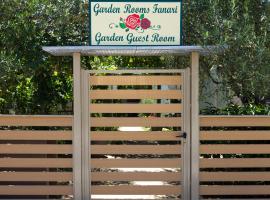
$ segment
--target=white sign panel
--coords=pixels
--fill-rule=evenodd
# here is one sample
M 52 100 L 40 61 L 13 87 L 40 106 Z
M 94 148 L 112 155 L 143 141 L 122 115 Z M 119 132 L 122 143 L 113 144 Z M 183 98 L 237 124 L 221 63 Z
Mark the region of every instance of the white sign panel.
M 90 45 L 97 46 L 165 46 L 177 46 L 181 45 L 181 11 L 182 5 L 180 0 L 176 1 L 159 1 L 149 2 L 143 1 L 129 2 L 109 1 L 111 2 L 99 1 L 90 1 Z

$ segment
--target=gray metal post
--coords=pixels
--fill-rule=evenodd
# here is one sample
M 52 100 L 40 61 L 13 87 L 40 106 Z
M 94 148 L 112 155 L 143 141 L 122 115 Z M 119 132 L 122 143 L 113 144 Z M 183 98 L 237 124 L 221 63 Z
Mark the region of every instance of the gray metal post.
M 73 99 L 74 108 L 73 129 L 73 189 L 74 199 L 77 200 L 82 200 L 81 179 L 82 176 L 81 171 L 81 163 L 82 159 L 81 152 L 81 112 L 81 76 L 80 72 L 81 68 L 81 57 L 80 53 L 74 53 L 73 56 L 73 95 L 74 101 Z
M 82 192 L 83 200 L 89 200 L 90 198 L 90 185 L 91 181 L 90 174 L 91 176 L 90 169 L 91 171 L 90 160 L 90 140 L 89 136 L 90 132 L 89 113 L 89 74 L 86 70 L 81 70 L 82 84 L 82 104 L 81 102 L 82 108 L 82 148 Z
M 199 176 L 199 158 L 200 160 L 199 147 L 200 143 L 199 142 L 199 129 L 200 131 L 199 124 L 199 53 L 194 51 L 191 55 L 191 108 L 191 147 L 192 145 L 191 154 L 191 159 L 192 157 L 191 164 L 191 191 L 192 189 L 191 198 L 193 200 L 197 200 L 200 198 L 199 189 L 199 183 L 200 185 Z

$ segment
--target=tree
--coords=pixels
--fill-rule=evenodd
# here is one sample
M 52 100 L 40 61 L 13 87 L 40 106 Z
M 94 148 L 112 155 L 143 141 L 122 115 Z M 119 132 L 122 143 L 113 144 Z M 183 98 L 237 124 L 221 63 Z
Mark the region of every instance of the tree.
M 270 97 L 270 90 L 268 86 L 270 83 L 270 43 L 269 29 L 270 25 L 270 7 L 269 2 L 258 0 L 230 0 L 226 1 L 218 0 L 204 0 L 200 1 L 185 1 L 185 25 L 185 44 L 214 45 L 224 45 L 229 46 L 225 54 L 203 59 L 203 69 L 202 73 L 203 77 L 211 77 L 209 72 L 211 67 L 215 67 L 222 78 L 221 84 L 227 89 L 233 90 L 233 94 L 241 98 L 244 104 L 254 103 L 256 104 L 264 102 L 265 98 Z
M 0 78 L 1 82 L 0 88 L 1 94 L 1 113 L 7 113 L 10 109 L 16 111 L 16 113 L 26 113 L 26 107 L 29 112 L 48 113 L 56 110 L 57 104 L 65 104 L 72 99 L 70 78 L 71 74 L 71 70 L 70 65 L 71 59 L 63 58 L 55 58 L 42 51 L 42 46 L 59 45 L 81 45 L 86 27 L 82 23 L 84 11 L 82 8 L 83 1 L 79 0 L 10 0 L 8 1 L 0 0 L 0 45 L 1 61 L 0 70 L 2 74 Z M 16 94 L 19 86 L 20 91 L 26 93 L 24 90 L 29 89 L 31 94 L 27 100 L 24 98 L 16 98 L 11 94 Z M 22 82 L 27 80 L 32 87 L 23 89 L 24 83 Z M 18 107 L 25 103 L 24 110 Z M 61 90 L 59 84 L 62 84 Z
M 30 112 L 41 113 L 55 112 L 59 104 L 64 106 L 72 100 L 71 79 L 71 58 L 58 58 L 50 56 L 41 50 L 41 46 L 64 45 L 88 45 L 88 22 L 87 7 L 84 0 L 0 0 L 0 75 L 0 108 L 2 113 L 7 113 L 11 108 L 18 113 Z M 235 95 L 241 98 L 244 104 L 254 103 L 258 104 L 263 103 L 265 98 L 270 98 L 270 71 L 270 39 L 269 35 L 270 19 L 270 2 L 259 0 L 202 0 L 198 1 L 184 0 L 184 45 L 226 45 L 228 48 L 224 54 L 211 57 L 201 58 L 201 85 L 205 87 L 204 80 L 209 78 L 224 86 L 225 90 L 230 90 Z M 112 68 L 127 67 L 133 68 L 148 67 L 186 67 L 190 58 L 168 56 L 160 57 L 110 57 L 98 57 L 84 58 L 83 63 L 86 68 L 103 68 L 107 66 Z M 210 73 L 214 68 L 220 77 L 218 81 Z

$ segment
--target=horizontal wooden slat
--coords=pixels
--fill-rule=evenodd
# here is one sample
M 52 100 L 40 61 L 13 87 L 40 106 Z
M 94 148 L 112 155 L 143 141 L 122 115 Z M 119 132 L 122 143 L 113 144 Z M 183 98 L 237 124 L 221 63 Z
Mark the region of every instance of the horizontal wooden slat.
M 72 195 L 73 193 L 73 187 L 71 186 L 32 186 L 34 185 L 28 186 L 4 186 L 0 185 L 0 195 Z
M 143 199 L 136 199 L 131 196 L 133 195 L 123 195 L 126 197 L 126 196 L 130 196 L 128 199 L 128 197 L 124 199 L 127 200 L 141 200 Z M 110 196 L 110 199 L 105 199 L 107 200 L 119 200 L 119 198 L 117 199 L 112 199 L 111 196 L 112 195 L 108 195 Z M 101 199 L 97 197 L 98 198 L 91 198 L 91 200 L 101 200 Z M 144 198 L 143 200 L 152 200 L 154 199 L 148 199 Z M 117 195 L 113 196 L 116 198 L 119 196 Z M 262 200 L 266 200 L 264 199 L 259 199 Z M 94 195 L 93 197 L 95 197 Z M 140 198 L 139 196 L 138 198 Z M 105 200 L 104 198 L 103 200 Z M 237 200 L 239 200 L 238 198 Z M 269 200 L 268 198 L 267 200 Z
M 114 74 L 119 75 L 132 74 L 136 75 L 147 74 L 154 74 L 158 75 L 163 74 L 182 74 L 184 73 L 184 69 L 158 69 L 154 68 L 156 69 L 126 69 L 108 70 L 87 70 L 88 73 L 92 75 L 93 74 L 109 74 L 107 75 Z M 88 2 L 85 2 L 84 5 L 88 6 Z
M 200 194 L 203 195 L 268 195 L 270 190 L 270 186 L 260 185 L 246 185 L 242 186 L 236 185 L 232 185 L 234 186 L 200 186 Z
M 0 144 L 0 153 L 3 154 L 72 154 L 72 145 L 66 145 L 58 144 L 60 145 L 54 144 Z
M 226 145 L 222 144 L 218 144 L 216 145 L 200 145 L 200 153 L 203 154 L 269 154 L 270 152 L 270 145 L 266 144 L 240 144 L 234 145 L 230 144 Z
M 181 139 L 182 138 L 178 137 L 181 133 L 182 132 L 172 131 L 165 131 L 147 132 L 139 131 L 135 132 L 131 131 L 127 132 L 113 131 L 91 131 L 90 136 L 91 140 L 94 141 L 180 141 Z
M 253 127 L 264 126 L 269 127 L 270 125 L 270 117 L 268 116 L 201 116 L 200 119 L 200 126 L 207 127 L 215 126 L 232 127 L 246 127 L 248 126 Z
M 72 172 L 0 172 L 0 181 L 22 181 L 26 182 L 33 181 L 54 181 L 59 182 L 64 181 L 68 181 L 72 180 Z
M 90 113 L 181 113 L 182 109 L 182 105 L 180 104 L 90 104 Z
M 200 162 L 200 167 L 203 168 L 259 168 L 270 167 L 270 158 L 235 158 L 231 159 L 201 159 Z
M 125 200 L 141 200 L 143 199 L 137 199 L 133 198 L 132 199 L 133 195 L 130 195 L 130 198 L 125 198 Z M 102 198 L 102 200 L 119 200 L 119 199 L 106 198 Z M 91 200 L 101 200 L 99 197 L 99 199 L 97 198 L 91 198 Z M 150 199 L 144 198 L 143 200 L 152 200 L 154 199 Z M 262 200 L 266 200 L 264 199 L 259 199 Z M 112 197 L 110 195 L 107 196 Z M 238 198 L 237 200 L 239 200 Z M 269 200 L 268 198 L 267 200 Z
M 41 116 L 43 115 L 0 115 L 0 126 L 72 126 L 72 122 L 73 118 L 72 116 L 56 116 L 50 115 L 52 116 L 47 115 Z
M 270 172 L 200 172 L 200 181 L 241 181 L 270 181 Z
M 181 90 L 90 90 L 89 97 L 94 100 L 97 99 L 182 99 L 183 95 Z
M 91 186 L 91 189 L 92 195 L 139 195 L 180 195 L 181 193 L 181 187 L 179 186 L 135 186 L 124 185 L 120 186 Z
M 165 154 L 181 154 L 181 145 L 91 145 L 91 153 L 94 154 Z
M 70 158 L 0 158 L 0 167 L 3 168 L 72 168 L 72 159 Z
M 90 85 L 181 85 L 182 83 L 182 77 L 180 76 L 90 76 Z
M 32 131 L 28 130 L 0 130 L 0 140 L 43 140 L 72 140 L 72 131 L 40 131 L 36 130 Z
M 201 131 L 200 134 L 200 140 L 209 140 L 207 141 L 221 140 L 225 141 L 230 140 L 239 140 L 243 141 L 248 140 L 270 140 L 270 131 Z
M 90 164 L 91 167 L 94 168 L 180 168 L 181 166 L 181 159 L 91 159 Z
M 182 122 L 182 120 L 179 116 L 179 118 L 165 118 L 159 117 L 161 118 L 153 117 L 144 118 L 134 117 L 125 118 L 123 117 L 99 117 L 101 118 L 95 117 L 91 117 L 90 119 L 90 123 L 92 127 L 115 127 L 122 126 L 124 127 L 135 126 L 152 127 L 150 126 L 157 127 L 177 127 L 181 126 Z
M 91 175 L 91 181 L 181 181 L 181 173 L 171 172 L 124 172 L 92 172 Z
M 238 199 L 233 199 L 236 200 L 248 200 L 248 198 L 236 198 Z M 257 200 L 269 200 L 269 198 L 260 198 Z M 232 200 L 232 198 L 222 198 L 222 200 Z M 210 200 L 214 200 L 215 199 L 215 200 L 219 198 L 208 198 Z M 92 200 L 93 200 L 93 199 L 92 198 Z M 109 200 L 109 199 L 108 198 L 108 200 Z

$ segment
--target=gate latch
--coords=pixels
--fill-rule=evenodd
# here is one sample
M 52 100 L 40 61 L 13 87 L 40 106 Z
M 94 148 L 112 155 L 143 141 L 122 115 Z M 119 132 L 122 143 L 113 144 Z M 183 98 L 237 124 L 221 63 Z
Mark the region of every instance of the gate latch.
M 186 139 L 187 138 L 187 134 L 188 133 L 184 132 L 182 133 L 178 136 L 175 137 L 180 137 Z

